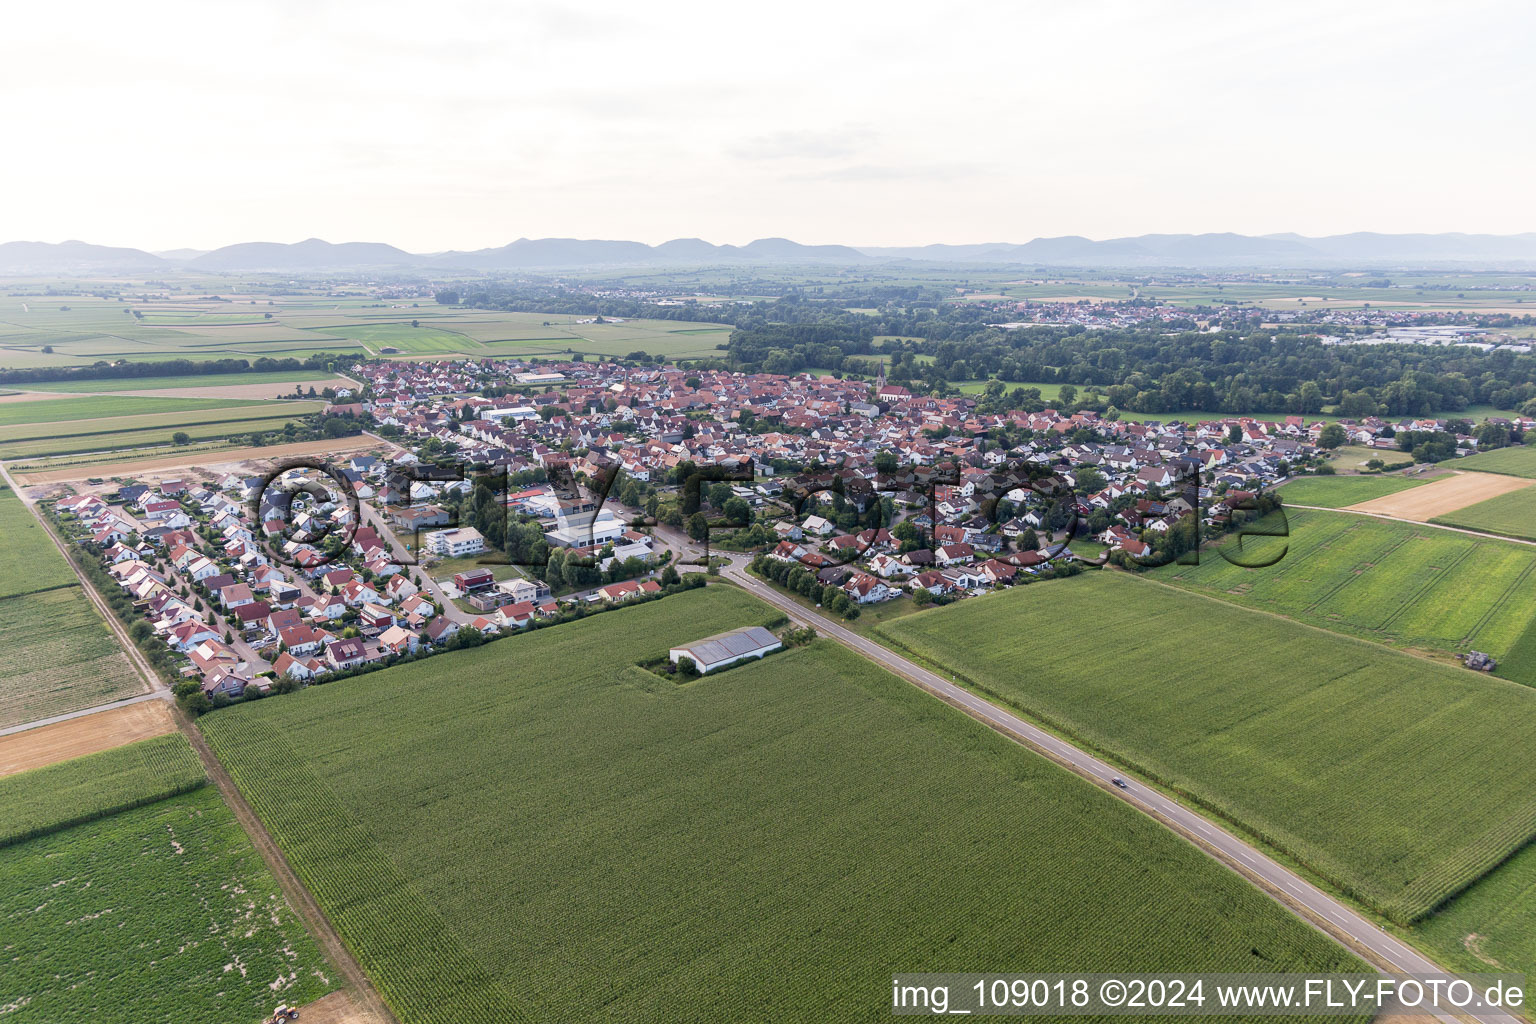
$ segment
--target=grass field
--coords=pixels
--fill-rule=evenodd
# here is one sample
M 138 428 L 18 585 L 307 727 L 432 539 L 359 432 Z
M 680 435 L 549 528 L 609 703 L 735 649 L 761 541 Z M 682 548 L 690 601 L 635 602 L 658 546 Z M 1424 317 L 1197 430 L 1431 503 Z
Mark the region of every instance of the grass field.
M 325 371 L 296 370 L 292 371 L 256 372 L 155 377 L 150 376 L 142 377 L 26 383 L 25 390 L 70 393 L 108 393 L 170 389 L 215 387 L 224 384 L 291 383 L 322 379 Z M 335 381 L 340 385 L 350 385 L 338 376 Z
M 208 399 L 208 405 L 199 404 L 187 409 L 175 409 L 179 402 L 171 401 L 169 410 L 131 415 L 90 416 L 91 409 L 83 408 L 66 422 L 27 423 L 0 427 L 0 450 L 8 442 L 55 440 L 64 441 L 98 435 L 151 431 L 157 428 L 186 428 L 285 416 L 294 418 L 323 410 L 324 402 L 295 402 L 250 401 L 222 402 Z M 91 402 L 96 399 L 67 399 L 60 403 L 72 405 L 77 401 Z M 144 402 L 153 403 L 164 400 L 144 397 Z
M 143 682 L 80 587 L 78 577 L 39 523 L 11 490 L 0 486 L 0 563 L 6 570 L 0 573 L 0 728 L 79 709 L 142 692 Z
M 941 970 L 1007 963 L 1013 969 L 1263 970 L 1347 968 L 1351 957 L 1207 857 L 1117 801 L 826 640 L 680 687 L 631 663 L 719 629 L 777 618 L 770 608 L 723 586 L 203 717 L 199 725 L 404 1024 L 530 1020 L 879 1020 L 889 1015 L 889 971 L 910 963 Z
M 900 620 L 880 629 L 891 642 L 957 674 L 996 699 L 1029 713 L 1209 808 L 1400 923 L 1415 920 L 1485 873 L 1536 834 L 1536 765 L 1525 755 L 1536 736 L 1536 690 L 1403 655 L 1117 573 L 1105 573 L 1017 590 Z
M 214 788 L 203 785 L 203 771 L 185 738 L 175 734 L 0 780 L 0 809 L 17 804 L 54 815 L 32 837 L 0 845 L 0 919 L 5 922 L 4 1018 L 17 1024 L 199 1024 L 210 1021 L 255 1023 L 279 1001 L 305 1003 L 335 988 L 319 950 L 287 904 L 269 871 Z M 69 815 L 84 805 L 96 812 L 84 823 Z M 118 800 L 116 809 L 97 800 L 98 788 Z
M 146 686 L 78 585 L 0 600 L 0 728 L 81 709 L 143 692 Z
M 73 398 L 63 398 L 22 402 L 0 403 L 0 430 L 10 430 L 20 426 L 67 423 L 84 419 L 96 420 L 120 417 L 200 411 L 257 405 L 257 401 L 237 401 L 214 399 L 172 399 L 122 395 Z
M 1336 512 L 1293 510 L 1286 513 L 1290 535 L 1284 538 L 1245 540 L 1245 557 L 1257 562 L 1283 544 L 1287 553 L 1273 566 L 1260 569 L 1239 568 L 1211 550 L 1202 553 L 1199 566 L 1169 566 L 1154 572 L 1158 579 L 1239 604 L 1286 615 L 1327 629 L 1391 645 L 1457 652 L 1478 649 L 1502 658 L 1536 615 L 1536 547 L 1479 538 L 1431 527 Z
M 1005 393 L 1010 393 L 1016 388 L 1034 388 L 1039 390 L 1043 401 L 1050 403 L 1057 399 L 1062 385 L 1055 383 L 1023 382 L 1025 383 L 1004 381 Z M 974 380 L 957 384 L 957 388 L 961 393 L 974 395 L 984 393 L 989 380 Z M 1079 394 L 1083 393 L 1080 388 Z
M 1320 476 L 1316 477 L 1299 477 L 1283 485 L 1278 493 L 1285 502 L 1295 504 L 1339 508 L 1416 487 L 1426 482 L 1422 479 L 1388 476 Z
M 1407 454 L 1394 450 L 1384 450 L 1355 445 L 1347 445 L 1333 450 L 1328 457 L 1330 463 L 1339 471 L 1357 471 L 1363 469 L 1366 464 L 1372 460 L 1378 460 L 1387 465 L 1411 460 Z
M 1527 478 L 1536 478 L 1536 446 L 1520 446 L 1498 449 L 1457 460 L 1454 465 L 1457 469 L 1496 473 Z
M 484 347 L 466 336 L 430 326 L 411 327 L 408 322 L 401 324 L 365 325 L 318 328 L 325 334 L 361 342 L 376 354 L 386 347 L 392 348 L 403 354 L 425 354 L 486 353 Z
M 1528 487 L 1480 502 L 1434 518 L 1432 522 L 1520 538 L 1536 539 L 1536 487 Z
M 0 599 L 78 584 L 78 577 L 35 517 L 24 505 L 16 494 L 7 487 L 0 485 L 0 565 L 6 568 L 0 575 Z

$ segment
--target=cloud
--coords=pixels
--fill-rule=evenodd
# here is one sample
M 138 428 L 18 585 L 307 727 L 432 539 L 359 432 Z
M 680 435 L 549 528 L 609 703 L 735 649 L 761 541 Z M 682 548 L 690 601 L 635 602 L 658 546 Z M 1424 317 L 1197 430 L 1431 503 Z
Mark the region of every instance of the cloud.
M 845 158 L 868 150 L 878 138 L 877 133 L 866 127 L 852 126 L 842 130 L 826 131 L 796 130 L 774 132 L 741 140 L 726 149 L 726 155 L 745 160 L 771 160 L 790 159 L 825 160 Z
M 896 161 L 882 164 L 861 163 L 815 171 L 806 171 L 784 176 L 784 180 L 799 182 L 832 182 L 855 183 L 903 182 L 943 183 L 976 176 L 985 172 L 986 168 L 982 165 L 965 163 L 909 163 Z

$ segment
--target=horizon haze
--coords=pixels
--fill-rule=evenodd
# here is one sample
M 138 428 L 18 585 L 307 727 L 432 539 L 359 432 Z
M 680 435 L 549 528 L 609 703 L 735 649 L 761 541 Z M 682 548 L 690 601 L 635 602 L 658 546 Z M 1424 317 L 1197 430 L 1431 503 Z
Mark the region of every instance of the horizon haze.
M 1355 231 L 1516 233 L 1536 229 L 1527 183 L 1536 143 L 1517 130 L 1532 93 L 1522 51 L 1536 15 L 1501 3 L 1302 5 L 1247 10 L 1196 5 L 980 5 L 968 19 L 916 6 L 794 4 L 766 22 L 688 1 L 647 9 L 446 3 L 425 24 L 405 4 L 267 4 L 257 17 L 171 2 L 148 13 L 92 1 L 80 9 L 18 9 L 0 49 L 11 141 L 33 155 L 0 169 L 0 188 L 13 197 L 0 237 L 204 250 L 254 238 L 377 238 L 416 252 L 500 246 L 515 237 L 702 238 L 739 244 L 775 234 L 814 244 L 897 246 L 1075 235 L 1109 239 L 1158 232 L 1328 235 Z

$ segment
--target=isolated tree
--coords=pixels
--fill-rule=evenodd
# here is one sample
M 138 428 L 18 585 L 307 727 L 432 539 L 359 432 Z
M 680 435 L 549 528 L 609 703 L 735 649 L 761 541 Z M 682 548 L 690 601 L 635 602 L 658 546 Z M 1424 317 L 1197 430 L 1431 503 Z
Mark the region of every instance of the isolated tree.
M 1344 445 L 1348 440 L 1347 435 L 1343 427 L 1336 423 L 1330 423 L 1323 428 L 1319 436 L 1319 445 L 1325 449 L 1332 450 Z
M 188 445 L 192 440 L 189 433 L 183 431 L 178 431 L 173 433 L 172 438 L 173 444 L 180 446 Z
M 723 504 L 723 513 L 728 522 L 733 524 L 748 525 L 752 522 L 753 514 L 749 503 L 744 499 L 737 497 L 732 497 Z
M 1099 471 L 1090 467 L 1085 467 L 1075 473 L 1078 494 L 1091 495 L 1103 489 L 1107 483 L 1105 476 Z

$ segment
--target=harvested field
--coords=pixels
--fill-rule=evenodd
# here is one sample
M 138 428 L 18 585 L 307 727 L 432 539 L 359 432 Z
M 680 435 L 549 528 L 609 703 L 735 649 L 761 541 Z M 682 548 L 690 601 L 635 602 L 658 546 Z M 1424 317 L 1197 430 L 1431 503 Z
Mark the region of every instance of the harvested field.
M 1425 523 L 1433 518 L 1533 485 L 1531 480 L 1488 473 L 1457 473 L 1450 477 L 1404 491 L 1376 498 L 1348 506 L 1349 511 L 1377 513 Z
M 268 462 L 291 456 L 349 453 L 377 446 L 388 447 L 374 438 L 362 435 L 356 437 L 299 442 L 292 444 L 222 450 L 200 454 L 192 453 L 117 461 L 96 462 L 75 466 L 30 471 L 24 467 L 11 466 L 11 472 L 23 486 L 82 480 L 95 477 L 161 474 L 176 474 L 182 471 L 199 468 L 233 468 L 248 462 Z
M 301 1019 L 308 1024 L 386 1024 L 380 1018 L 363 1008 L 358 1006 L 345 991 L 337 991 L 301 1008 Z
M 44 392 L 38 392 L 21 391 L 0 394 L 0 404 L 26 402 L 63 398 L 63 394 Z
M 0 738 L 0 777 L 110 749 L 129 743 L 172 732 L 175 726 L 167 704 L 160 700 L 140 703 L 6 736 Z
M 327 387 L 348 386 L 355 383 L 347 379 L 333 376 L 321 376 L 315 378 L 281 382 L 211 385 L 203 387 L 187 387 L 137 390 L 115 393 L 128 395 L 163 398 L 210 398 L 240 400 L 269 399 L 291 395 L 294 386 L 300 386 L 307 390 L 312 387 L 318 392 Z

